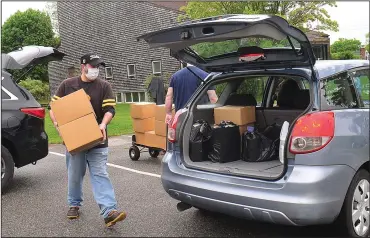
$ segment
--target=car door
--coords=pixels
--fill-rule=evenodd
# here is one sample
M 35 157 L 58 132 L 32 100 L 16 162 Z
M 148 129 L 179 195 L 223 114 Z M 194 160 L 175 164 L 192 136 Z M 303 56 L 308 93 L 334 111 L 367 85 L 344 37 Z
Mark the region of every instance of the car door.
M 136 39 L 146 41 L 150 48 L 164 47 L 171 50 L 171 55 L 183 62 L 189 63 L 209 72 L 227 72 L 241 70 L 262 68 L 305 67 L 312 68 L 316 61 L 312 47 L 306 35 L 300 30 L 288 24 L 286 20 L 278 16 L 262 15 L 227 15 L 203 19 L 194 21 L 170 28 L 148 33 L 138 37 Z M 273 41 L 285 42 L 287 47 L 278 44 L 274 47 L 257 45 L 253 45 L 259 38 L 270 39 Z M 210 55 L 205 51 L 199 54 L 199 51 L 208 47 L 217 47 L 221 48 L 220 54 Z M 235 43 L 234 47 L 229 44 L 227 48 L 223 49 L 223 44 L 231 41 Z
M 334 138 L 330 145 L 330 158 L 327 158 L 327 164 L 345 164 L 350 166 L 357 171 L 361 165 L 369 160 L 369 107 L 364 102 L 369 100 L 369 75 L 369 67 L 364 68 L 359 68 L 342 72 L 324 79 L 323 78 L 320 86 L 321 104 L 321 111 L 333 111 L 335 115 L 335 127 Z M 356 85 L 356 77 L 361 80 L 362 85 Z M 315 164 L 316 157 L 311 162 Z

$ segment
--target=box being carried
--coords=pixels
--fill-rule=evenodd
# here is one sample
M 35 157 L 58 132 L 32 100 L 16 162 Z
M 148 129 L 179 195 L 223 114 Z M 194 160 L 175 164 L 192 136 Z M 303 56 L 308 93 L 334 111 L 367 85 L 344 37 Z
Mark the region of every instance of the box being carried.
M 91 148 L 103 142 L 103 135 L 96 120 L 96 116 L 88 96 L 83 89 L 77 91 L 50 103 L 50 105 L 58 125 L 60 134 L 69 153 L 74 154 Z

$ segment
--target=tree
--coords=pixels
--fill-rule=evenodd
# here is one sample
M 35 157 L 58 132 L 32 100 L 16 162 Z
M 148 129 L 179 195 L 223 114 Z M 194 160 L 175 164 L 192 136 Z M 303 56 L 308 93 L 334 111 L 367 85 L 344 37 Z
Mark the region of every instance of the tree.
M 370 51 L 369 46 L 369 35 L 370 33 L 367 33 L 366 36 L 366 46 L 365 47 L 367 51 Z
M 181 8 L 186 14 L 179 16 L 180 21 L 188 19 L 197 19 L 214 16 L 229 14 L 271 14 L 280 16 L 288 20 L 290 24 L 295 26 L 304 31 L 313 30 L 323 31 L 322 30 L 338 31 L 338 23 L 334 20 L 330 19 L 330 16 L 324 6 L 336 7 L 335 1 L 319 1 L 307 2 L 299 1 L 301 2 L 283 1 L 270 1 L 272 2 L 263 1 L 259 2 L 255 1 L 244 1 L 242 2 L 190 2 Z
M 356 59 L 361 58 L 354 53 L 358 52 L 361 46 L 361 41 L 357 39 L 350 39 L 340 38 L 340 39 L 334 42 L 331 46 L 331 55 L 332 59 L 343 59 L 341 60 L 348 59 Z
M 7 19 L 7 20 L 3 25 L 1 34 L 2 52 L 7 53 L 27 45 L 37 45 L 58 47 L 60 40 L 54 37 L 54 34 L 50 18 L 46 13 L 38 10 L 29 9 L 23 12 L 18 11 Z M 36 80 L 40 80 L 44 82 L 48 82 L 47 64 L 43 65 L 39 65 L 34 68 L 30 74 L 29 77 Z M 29 69 L 24 69 L 20 70 L 9 70 L 16 79 Z

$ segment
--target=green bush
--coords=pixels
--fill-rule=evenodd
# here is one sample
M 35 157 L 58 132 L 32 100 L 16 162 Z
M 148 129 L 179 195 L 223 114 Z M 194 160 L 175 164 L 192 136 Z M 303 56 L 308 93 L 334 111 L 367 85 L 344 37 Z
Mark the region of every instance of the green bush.
M 333 53 L 331 54 L 331 58 L 335 60 L 341 60 L 356 59 L 360 59 L 360 56 L 354 54 L 353 52 L 349 51 L 345 51 L 343 52 Z
M 27 89 L 35 98 L 38 102 L 48 102 L 50 97 L 50 93 L 49 84 L 41 81 L 42 80 L 33 80 L 29 78 L 27 78 L 27 79 L 20 82 L 19 85 Z

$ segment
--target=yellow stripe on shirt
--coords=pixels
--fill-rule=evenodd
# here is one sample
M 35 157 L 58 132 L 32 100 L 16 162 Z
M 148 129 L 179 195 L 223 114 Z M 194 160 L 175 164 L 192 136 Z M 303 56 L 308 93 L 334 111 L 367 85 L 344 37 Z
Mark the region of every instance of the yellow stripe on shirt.
M 111 102 L 115 103 L 115 99 L 106 99 L 102 101 L 104 102 L 102 103 L 106 103 Z
M 102 104 L 102 107 L 111 106 L 115 106 L 116 104 L 117 103 L 108 102 L 110 103 L 106 103 Z

